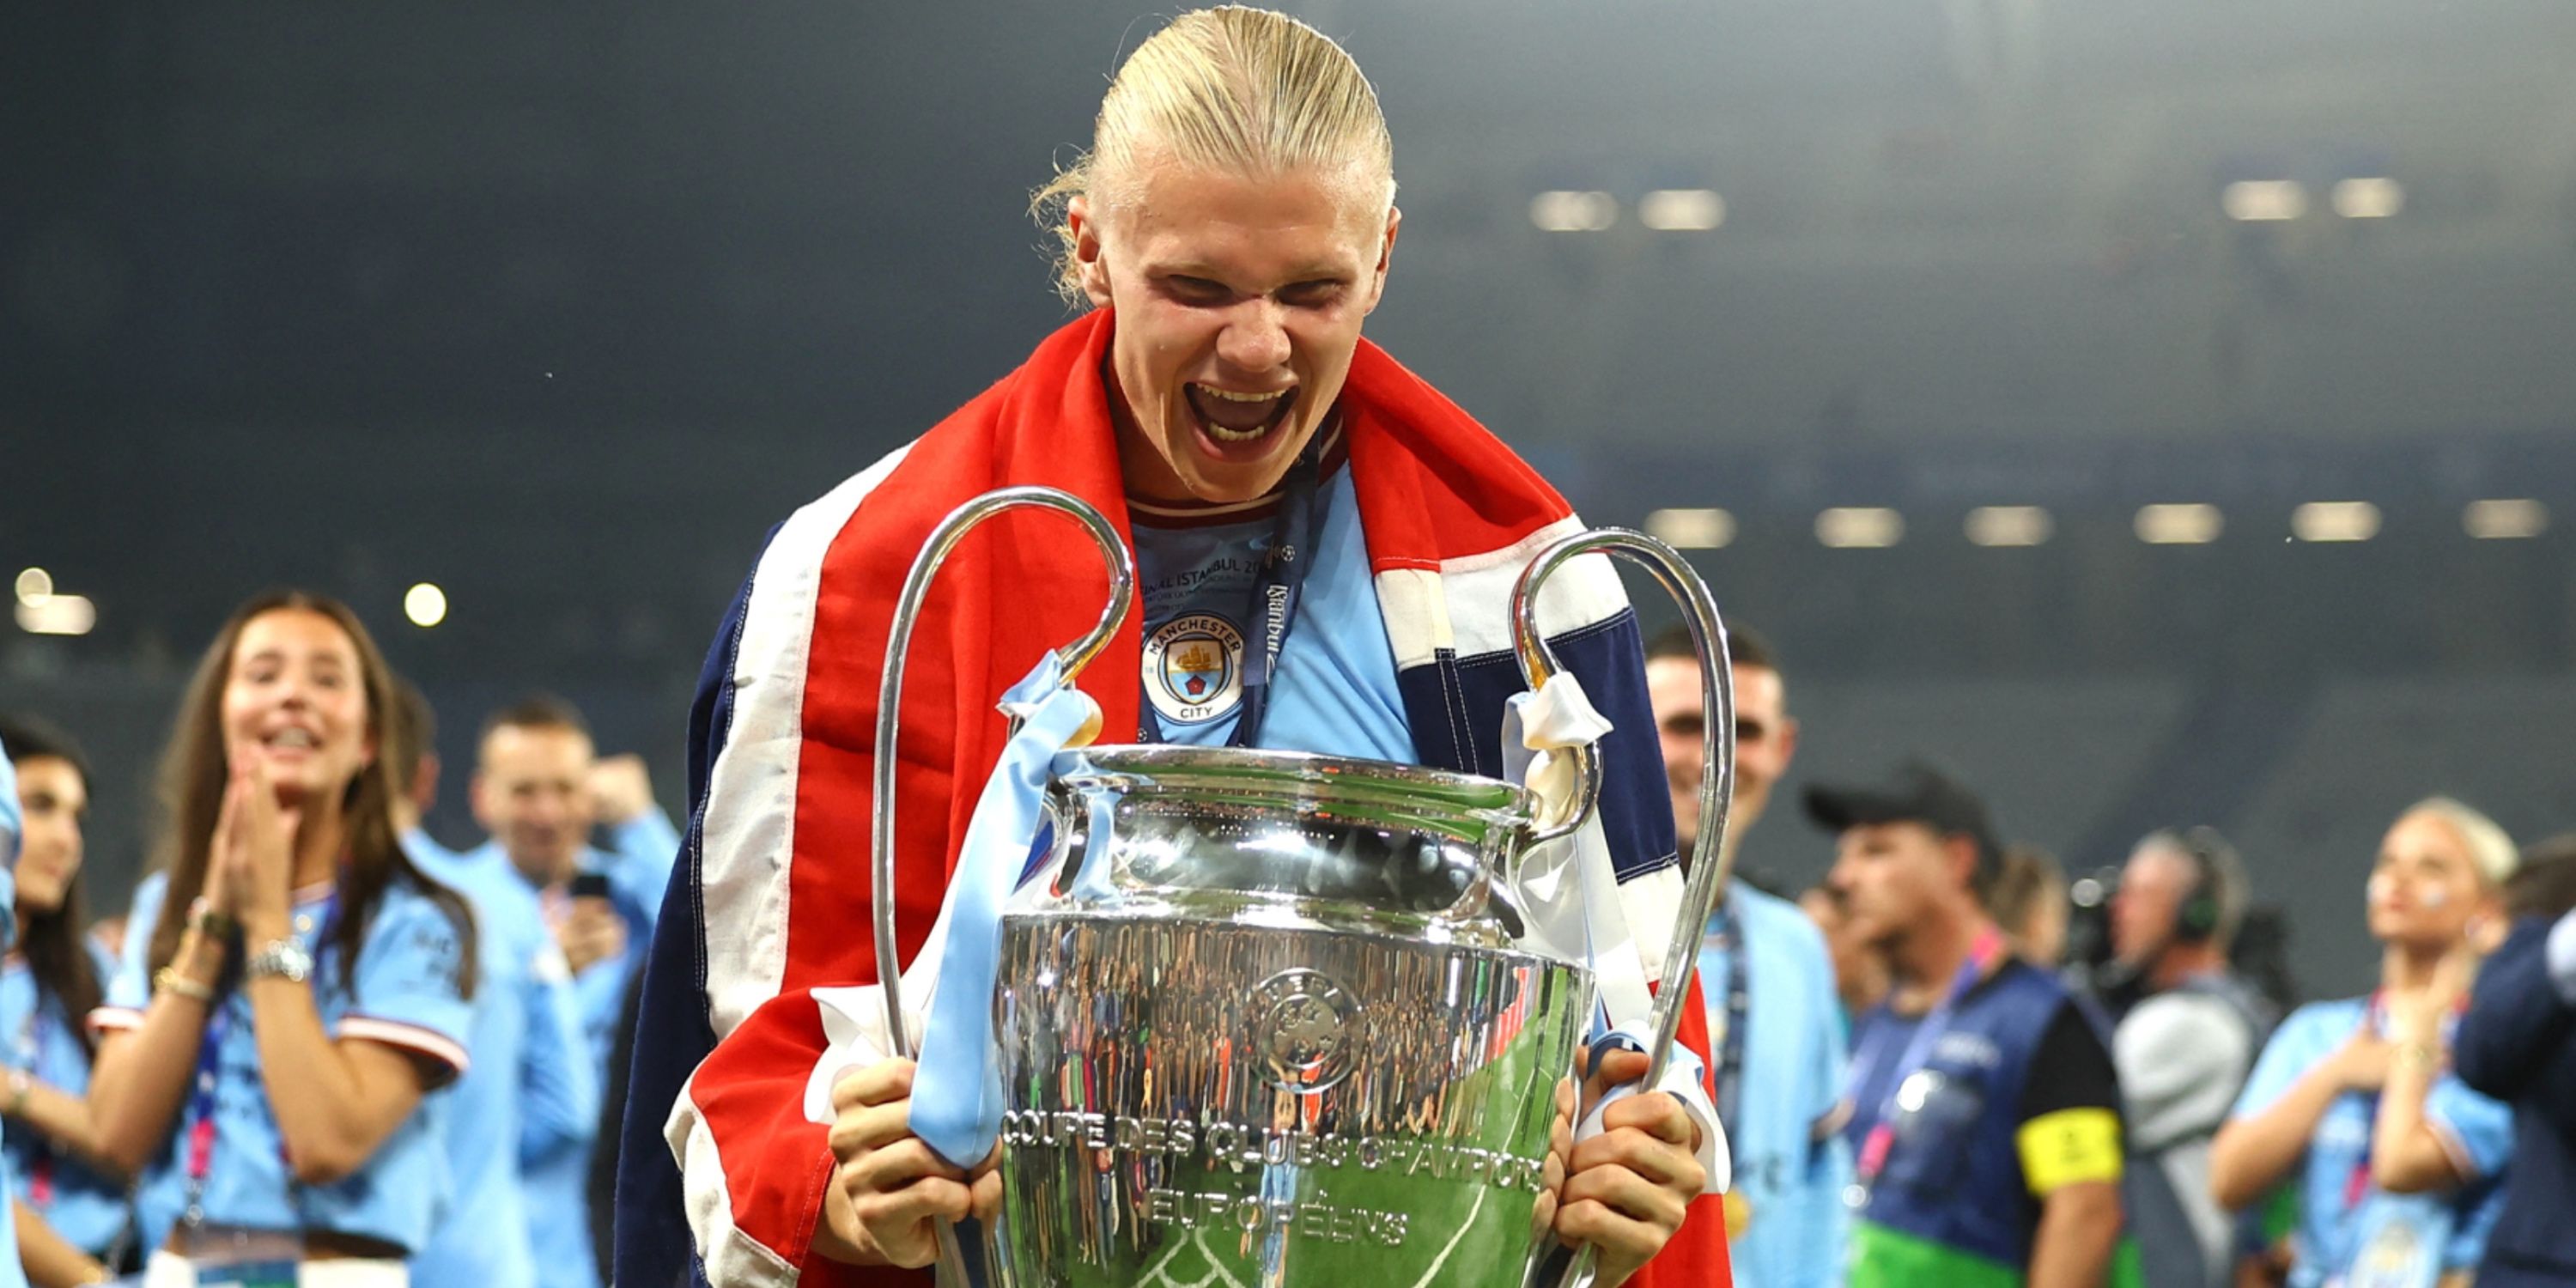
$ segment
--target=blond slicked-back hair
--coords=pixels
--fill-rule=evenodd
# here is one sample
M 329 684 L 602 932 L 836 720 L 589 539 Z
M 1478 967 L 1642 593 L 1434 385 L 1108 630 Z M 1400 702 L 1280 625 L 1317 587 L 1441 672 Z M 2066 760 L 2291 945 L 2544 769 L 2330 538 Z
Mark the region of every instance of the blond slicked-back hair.
M 1346 173 L 1381 209 L 1393 203 L 1392 143 L 1373 88 L 1349 55 L 1334 41 L 1295 18 L 1263 9 L 1229 5 L 1184 13 L 1137 48 L 1120 67 L 1102 101 L 1091 148 L 1034 194 L 1030 211 L 1060 240 L 1056 263 L 1058 292 L 1077 307 L 1087 303 L 1064 206 L 1077 195 L 1096 205 L 1117 205 L 1140 160 L 1159 153 L 1193 166 L 1264 177 L 1302 169 Z

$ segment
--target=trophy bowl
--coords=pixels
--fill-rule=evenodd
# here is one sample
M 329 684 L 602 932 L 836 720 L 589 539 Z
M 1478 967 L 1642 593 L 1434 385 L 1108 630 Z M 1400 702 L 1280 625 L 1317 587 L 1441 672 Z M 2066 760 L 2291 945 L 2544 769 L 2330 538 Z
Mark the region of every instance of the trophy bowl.
M 977 905 L 995 931 L 987 1070 L 999 1072 L 1002 1214 L 987 1228 L 983 1277 L 975 1278 L 954 1227 L 939 1225 L 941 1288 L 984 1282 L 1015 1288 L 1287 1288 L 1292 1285 L 1506 1288 L 1591 1284 L 1595 1249 L 1565 1254 L 1540 1218 L 1550 1149 L 1597 1002 L 1590 946 L 1531 931 L 1518 898 L 1563 913 L 1564 885 L 1515 881 L 1532 849 L 1576 836 L 1598 801 L 1603 769 L 1590 747 L 1576 747 L 1562 802 L 1496 779 L 1393 763 L 1276 751 L 1168 746 L 1081 746 L 1055 755 L 1044 788 L 1045 825 L 1008 896 Z M 1561 537 L 1534 556 L 1512 591 L 1515 653 L 1533 691 L 1562 672 L 1538 623 L 1539 586 L 1575 559 L 1613 553 L 1641 563 L 1681 602 L 1703 670 L 1702 818 L 1643 1044 L 1651 1087 L 1671 1060 L 1701 928 L 1725 879 L 1723 835 L 1732 779 L 1733 706 L 1722 624 L 1703 584 L 1676 550 L 1640 533 L 1601 528 Z M 1059 510 L 1085 528 L 1110 568 L 1110 600 L 1092 631 L 1056 654 L 1063 686 L 1104 649 L 1133 604 L 1134 560 L 1098 509 L 1057 489 L 1023 485 L 986 492 L 949 513 L 916 557 L 898 598 L 879 690 L 870 842 L 877 979 L 899 979 L 893 859 L 900 702 L 909 635 L 940 564 L 975 524 L 1019 505 Z M 883 990 L 891 1049 L 914 1053 L 899 989 Z
M 1520 917 L 1504 890 L 1515 859 L 1536 834 L 1529 792 L 1499 781 L 1396 764 L 1278 752 L 1150 746 L 1090 748 L 1061 756 L 1047 797 L 1052 842 L 1003 915 L 996 1029 L 1002 1054 L 1004 1210 L 991 1249 L 994 1281 L 1014 1285 L 1525 1284 L 1555 1242 L 1534 1227 L 1558 1100 L 1592 1004 L 1592 980 L 1584 966 L 1514 948 Z

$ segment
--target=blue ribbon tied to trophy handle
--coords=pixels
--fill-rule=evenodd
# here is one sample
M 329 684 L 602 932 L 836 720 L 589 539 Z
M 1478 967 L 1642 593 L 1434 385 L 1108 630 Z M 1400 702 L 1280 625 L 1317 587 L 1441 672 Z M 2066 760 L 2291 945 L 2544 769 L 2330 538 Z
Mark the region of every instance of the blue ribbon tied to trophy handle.
M 991 1157 L 998 1140 L 1004 1106 L 992 1001 L 998 973 L 1002 911 L 1024 875 L 1030 851 L 1044 822 L 1043 793 L 1057 754 L 1090 743 L 1100 732 L 1103 716 L 1094 700 L 1066 682 L 1062 659 L 1051 650 L 1031 673 L 1007 691 L 999 707 L 1018 722 L 978 800 L 946 895 L 947 932 L 920 1052 L 909 1115 L 910 1129 L 947 1163 L 970 1170 Z

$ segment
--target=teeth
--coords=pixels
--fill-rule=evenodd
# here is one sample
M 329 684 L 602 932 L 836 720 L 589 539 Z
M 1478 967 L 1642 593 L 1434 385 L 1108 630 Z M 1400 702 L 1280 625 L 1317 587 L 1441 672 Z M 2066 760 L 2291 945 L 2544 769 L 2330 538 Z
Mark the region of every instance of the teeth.
M 270 740 L 271 745 L 302 748 L 310 748 L 318 744 L 312 735 L 302 730 L 286 730 L 272 736 Z
M 1275 391 L 1264 393 L 1241 393 L 1223 390 L 1203 384 L 1195 386 L 1202 392 L 1210 396 L 1221 400 L 1240 403 L 1265 403 L 1281 397 L 1286 391 Z
M 1263 436 L 1267 431 L 1262 428 L 1238 431 L 1228 429 L 1211 421 L 1202 420 L 1202 425 L 1205 431 L 1218 441 L 1231 443 L 1253 441 Z

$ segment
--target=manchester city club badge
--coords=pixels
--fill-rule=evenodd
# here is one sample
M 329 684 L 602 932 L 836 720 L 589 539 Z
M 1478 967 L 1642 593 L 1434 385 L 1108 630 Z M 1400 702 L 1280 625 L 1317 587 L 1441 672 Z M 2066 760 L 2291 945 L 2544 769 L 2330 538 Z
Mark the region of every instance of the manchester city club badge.
M 1244 637 L 1239 628 L 1221 616 L 1201 613 L 1184 615 L 1155 630 L 1146 640 L 1142 660 L 1144 687 L 1161 719 L 1182 724 L 1201 724 L 1233 712 L 1241 698 Z

